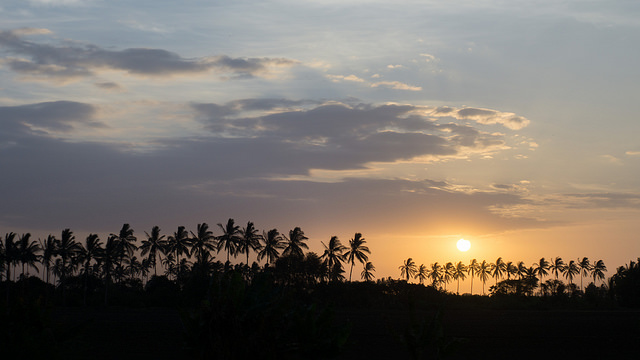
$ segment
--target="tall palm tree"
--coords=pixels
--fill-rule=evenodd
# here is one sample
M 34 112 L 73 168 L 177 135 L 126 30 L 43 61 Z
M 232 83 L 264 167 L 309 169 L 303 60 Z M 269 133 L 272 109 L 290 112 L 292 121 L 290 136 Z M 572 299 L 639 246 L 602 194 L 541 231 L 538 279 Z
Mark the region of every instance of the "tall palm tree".
M 589 260 L 587 257 L 583 257 L 580 261 L 579 259 L 578 265 L 581 271 L 580 270 L 581 290 L 585 291 L 584 290 L 583 283 L 583 275 L 586 276 L 588 275 L 592 268 Z
M 444 289 L 446 292 L 446 287 L 448 283 L 452 280 L 454 271 L 455 271 L 455 268 L 452 262 L 447 262 L 445 265 L 443 270 L 444 270 L 442 279 L 444 284 Z
M 428 267 L 423 264 L 421 264 L 418 268 L 418 269 L 414 277 L 416 280 L 417 278 L 420 284 L 421 284 L 427 279 L 429 274 L 428 269 Z
M 104 249 L 102 247 L 102 243 L 99 238 L 98 234 L 89 234 L 85 240 L 85 246 L 80 245 L 80 257 L 84 262 L 84 294 L 83 299 L 85 307 L 87 303 L 88 281 L 90 269 L 91 269 L 90 265 L 92 261 L 100 258 L 103 254 Z
M 15 238 L 17 234 L 13 232 L 5 234 L 4 255 L 6 270 L 6 280 L 9 281 L 11 280 L 11 266 L 16 264 L 18 260 L 17 246 L 15 242 Z
M 594 281 L 594 285 L 597 279 L 599 279 L 604 280 L 605 276 L 604 274 L 607 270 L 607 269 L 603 261 L 604 260 L 597 260 L 594 264 L 592 268 L 592 274 Z
M 431 264 L 431 268 L 429 271 L 429 277 L 431 278 L 433 287 L 437 287 L 440 285 L 439 284 L 443 282 L 443 277 L 444 269 L 438 262 L 434 262 L 436 263 Z
M 185 254 L 189 257 L 190 255 L 189 248 L 191 244 L 191 240 L 189 239 L 189 235 L 184 226 L 179 226 L 176 232 L 172 235 L 168 237 L 166 244 L 167 247 L 166 254 L 174 254 L 176 263 L 180 265 L 180 255 Z M 180 274 L 179 267 L 176 267 L 176 277 L 179 277 Z
M 344 261 L 345 256 L 342 252 L 348 248 L 343 246 L 337 236 L 331 236 L 328 246 L 321 242 L 325 249 L 323 254 L 320 258 L 331 274 L 333 274 L 334 267 L 338 267 L 342 268 L 342 261 Z M 331 278 L 331 280 L 336 280 L 335 278 Z
M 114 266 L 118 260 L 119 256 L 119 239 L 117 235 L 111 234 L 108 238 L 104 250 L 101 255 L 101 258 L 103 269 L 105 288 L 105 306 L 108 305 L 108 290 L 110 285 L 112 273 Z
M 18 260 L 22 266 L 22 275 L 23 277 L 28 275 L 28 268 L 31 267 L 37 271 L 38 271 L 36 264 L 39 260 L 40 256 L 37 254 L 40 250 L 40 247 L 37 241 L 31 241 L 31 233 L 27 233 L 20 236 L 17 244 L 17 248 Z M 27 274 L 25 274 L 25 265 L 27 268 Z
M 286 256 L 292 255 L 301 258 L 304 256 L 303 249 L 308 249 L 308 245 L 304 241 L 309 240 L 304 234 L 300 227 L 295 227 L 294 229 L 289 231 L 289 237 L 285 236 L 286 246 L 282 254 Z
M 517 272 L 516 274 L 521 281 L 526 274 L 527 267 L 523 261 L 519 261 L 517 264 Z
M 580 273 L 580 270 L 578 264 L 574 260 L 570 260 L 568 264 L 564 267 L 563 272 L 564 276 L 568 279 L 570 284 L 572 284 L 572 281 L 575 276 Z
M 158 226 L 154 226 L 151 231 L 151 235 L 145 231 L 147 239 L 142 241 L 140 248 L 141 252 L 141 256 L 148 254 L 148 261 L 150 265 L 154 267 L 154 275 L 157 275 L 157 256 L 161 254 L 165 255 L 166 244 L 165 235 L 160 235 L 160 229 Z
M 555 275 L 556 281 L 558 278 L 559 274 L 563 272 L 565 267 L 566 266 L 564 261 L 560 257 L 556 257 L 551 263 L 549 267 L 549 270 Z
M 249 265 L 249 254 L 250 250 L 257 251 L 261 248 L 260 240 L 261 236 L 258 232 L 253 223 L 249 221 L 246 227 L 241 230 L 240 229 L 238 245 L 237 249 L 239 254 L 246 254 L 246 264 Z
M 478 274 L 478 276 L 482 282 L 483 284 L 483 295 L 485 295 L 485 284 L 491 274 L 492 266 L 491 264 L 486 262 L 486 260 L 482 260 L 484 261 L 479 265 L 477 270 Z
M 360 262 L 364 264 L 369 260 L 367 254 L 371 254 L 369 248 L 365 245 L 366 241 L 363 237 L 361 233 L 355 233 L 354 238 L 350 239 L 349 244 L 349 250 L 344 254 L 347 260 L 351 265 L 349 280 L 351 283 L 351 277 L 354 264 L 356 259 Z
M 45 270 L 45 281 L 49 284 L 50 269 L 55 257 L 57 253 L 57 242 L 55 236 L 49 234 L 45 240 L 40 242 L 40 246 L 43 252 L 42 256 L 41 261 Z
M 361 273 L 361 277 L 366 281 L 372 281 L 375 276 L 373 273 L 375 271 L 375 267 L 371 262 L 367 262 L 364 266 L 363 270 Z
M 280 255 L 279 250 L 284 249 L 285 245 L 283 241 L 284 239 L 280 234 L 277 229 L 272 229 L 267 232 L 263 231 L 262 240 L 264 243 L 264 245 L 258 253 L 258 260 L 261 260 L 266 257 L 268 265 L 272 264 Z
M 122 227 L 117 236 L 118 254 L 119 252 L 118 261 L 118 267 L 122 269 L 122 264 L 125 258 L 126 257 L 131 258 L 138 247 L 135 244 L 138 238 L 134 236 L 134 231 L 127 222 Z
M 542 284 L 542 280 L 543 276 L 547 276 L 550 265 L 548 261 L 544 258 L 544 257 L 540 259 L 539 263 L 534 263 L 534 268 L 535 272 L 540 278 L 540 284 Z M 542 286 L 541 288 L 541 294 L 542 292 Z
M 471 278 L 471 293 L 473 296 L 473 281 L 475 276 L 476 276 L 479 269 L 479 265 L 476 259 L 475 258 L 471 260 L 470 264 L 467 269 L 467 271 Z
M 223 234 L 217 238 L 218 242 L 218 251 L 224 249 L 227 253 L 227 263 L 230 259 L 230 254 L 235 256 L 240 238 L 241 231 L 239 226 L 235 224 L 234 219 L 230 218 L 225 226 L 220 223 L 217 224 L 223 232 Z
M 205 253 L 208 252 L 216 247 L 214 242 L 215 238 L 212 231 L 210 231 L 207 223 L 203 223 L 201 224 L 197 224 L 197 229 L 196 233 L 191 232 L 192 237 L 191 241 L 192 245 L 191 254 L 195 253 L 196 261 L 202 263 L 206 260 L 205 257 Z M 220 248 L 218 242 L 218 251 Z
M 412 258 L 408 258 L 408 259 L 404 261 L 403 265 L 399 266 L 399 270 L 401 270 L 401 277 L 402 277 L 406 278 L 407 282 L 408 282 L 410 278 L 415 276 L 417 269 L 416 265 Z
M 60 280 L 63 285 L 66 278 L 73 270 L 75 266 L 82 248 L 80 244 L 75 241 L 75 236 L 69 228 L 63 230 L 57 244 L 57 252 L 62 260 L 62 269 Z
M 495 264 L 492 265 L 491 272 L 492 277 L 494 277 L 497 285 L 498 278 L 502 278 L 507 269 L 507 265 L 506 264 L 503 260 L 501 256 L 496 260 Z
M 467 268 L 460 260 L 455 266 L 455 268 L 453 274 L 453 278 L 458 281 L 457 282 L 457 294 L 459 294 L 459 287 L 460 279 L 464 280 L 466 277 Z

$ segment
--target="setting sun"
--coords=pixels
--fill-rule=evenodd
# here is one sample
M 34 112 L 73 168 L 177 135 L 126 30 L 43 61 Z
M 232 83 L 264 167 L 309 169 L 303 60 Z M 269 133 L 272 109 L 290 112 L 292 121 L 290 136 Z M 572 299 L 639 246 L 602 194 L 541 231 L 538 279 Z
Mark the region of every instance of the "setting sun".
M 463 239 L 459 239 L 456 245 L 459 251 L 465 252 L 469 250 L 471 246 L 470 241 Z

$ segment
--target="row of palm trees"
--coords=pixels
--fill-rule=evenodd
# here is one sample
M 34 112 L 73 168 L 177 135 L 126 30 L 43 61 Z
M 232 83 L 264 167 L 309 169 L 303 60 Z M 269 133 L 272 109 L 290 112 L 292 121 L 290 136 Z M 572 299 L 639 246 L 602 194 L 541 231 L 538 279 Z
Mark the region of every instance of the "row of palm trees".
M 119 282 L 125 279 L 146 278 L 152 270 L 157 275 L 159 261 L 165 270 L 164 274 L 175 279 L 194 268 L 211 269 L 214 257 L 213 252 L 225 254 L 228 264 L 232 257 L 244 256 L 248 266 L 250 252 L 255 253 L 258 261 L 265 260 L 265 266 L 273 265 L 281 256 L 303 258 L 308 239 L 299 226 L 289 231 L 288 236 L 275 229 L 259 232 L 251 221 L 243 229 L 231 218 L 225 224 L 219 223 L 220 235 L 214 235 L 207 223 L 198 224 L 195 232 L 186 230 L 182 225 L 170 236 L 163 235 L 159 227 L 155 225 L 148 234 L 145 230 L 145 237 L 138 246 L 134 231 L 129 224 L 124 224 L 118 233 L 111 233 L 104 244 L 97 234 L 89 234 L 82 245 L 70 229 L 64 229 L 59 239 L 50 234 L 46 239 L 33 240 L 30 233 L 19 235 L 12 232 L 5 235 L 4 239 L 0 238 L 0 280 L 7 280 L 16 279 L 17 268 L 21 268 L 21 276 L 28 276 L 30 268 L 39 272 L 38 264 L 42 264 L 44 271 L 43 279 L 48 283 L 53 275 L 53 282 L 63 285 L 68 277 L 80 272 L 86 279 L 91 276 L 101 275 L 107 285 L 113 280 Z M 356 233 L 346 248 L 336 236 L 330 238 L 328 245 L 323 244 L 326 251 L 319 257 L 332 280 L 343 279 L 343 265 L 350 264 L 349 282 L 352 277 L 353 268 L 357 262 L 363 264 L 362 279 L 373 280 L 375 268 L 368 258 L 370 251 L 362 234 Z
M 574 278 L 580 275 L 580 289 L 584 289 L 583 284 L 583 277 L 592 276 L 594 283 L 599 279 L 604 280 L 607 269 L 603 261 L 599 260 L 593 263 L 586 257 L 576 260 L 570 260 L 567 264 L 560 256 L 551 261 L 542 258 L 531 266 L 527 267 L 523 261 L 516 262 L 505 262 L 500 256 L 493 264 L 484 260 L 480 262 L 473 258 L 468 266 L 461 261 L 455 264 L 451 262 L 442 265 L 437 262 L 427 267 L 423 263 L 418 267 L 411 257 L 405 260 L 399 268 L 402 277 L 409 281 L 412 277 L 423 284 L 425 280 L 430 279 L 434 287 L 444 286 L 445 291 L 447 284 L 453 280 L 457 281 L 457 293 L 459 293 L 460 280 L 464 280 L 469 276 L 471 280 L 471 291 L 473 295 L 473 281 L 477 276 L 483 283 L 483 294 L 485 294 L 485 284 L 490 277 L 494 277 L 496 285 L 499 279 L 507 278 L 508 281 L 511 277 L 520 279 L 531 278 L 538 278 L 542 284 L 542 278 L 551 274 L 555 275 L 556 281 L 560 275 L 564 276 L 572 285 Z

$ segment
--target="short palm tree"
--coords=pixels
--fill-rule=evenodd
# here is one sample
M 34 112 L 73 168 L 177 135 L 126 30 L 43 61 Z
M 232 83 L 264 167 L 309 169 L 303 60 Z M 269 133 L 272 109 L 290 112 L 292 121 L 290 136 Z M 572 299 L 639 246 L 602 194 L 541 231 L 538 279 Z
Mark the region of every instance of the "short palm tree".
M 368 282 L 373 280 L 376 276 L 372 273 L 375 271 L 375 267 L 371 262 L 367 262 L 364 266 L 363 270 L 361 273 L 361 278 Z
M 29 267 L 30 267 L 38 271 L 36 264 L 39 260 L 40 256 L 37 254 L 40 250 L 40 247 L 37 241 L 31 239 L 31 233 L 27 233 L 20 236 L 17 244 L 17 248 L 18 260 L 22 266 L 22 277 L 27 276 Z M 27 268 L 27 274 L 25 274 L 25 265 Z
M 428 267 L 423 264 L 422 264 L 419 266 L 414 278 L 418 280 L 420 284 L 423 284 L 425 279 L 427 279 L 429 274 L 428 269 Z
M 299 258 L 303 258 L 304 254 L 303 249 L 308 249 L 308 245 L 304 242 L 308 239 L 304 234 L 300 227 L 295 227 L 294 229 L 289 231 L 289 237 L 285 236 L 286 246 L 283 252 L 283 255 L 288 256 L 294 256 Z
M 354 238 L 350 239 L 349 244 L 349 248 L 345 255 L 346 259 L 351 265 L 349 280 L 351 283 L 351 277 L 354 264 L 356 260 L 364 264 L 369 260 L 367 254 L 371 254 L 369 248 L 365 245 L 366 241 L 363 237 L 361 233 L 355 233 Z
M 401 277 L 403 277 L 406 279 L 407 283 L 411 277 L 414 277 L 417 271 L 417 267 L 415 263 L 412 258 L 409 258 L 403 262 L 403 265 L 399 266 L 399 270 L 401 270 Z
M 457 282 L 457 294 L 459 294 L 459 289 L 460 279 L 464 280 L 466 277 L 467 268 L 460 260 L 455 266 L 454 272 L 453 273 L 453 277 Z
M 272 229 L 267 232 L 263 232 L 263 234 L 261 238 L 264 243 L 257 255 L 259 261 L 266 257 L 267 264 L 271 265 L 280 255 L 279 250 L 284 249 L 285 245 L 283 241 L 284 239 L 280 234 L 277 229 Z
M 241 233 L 240 226 L 236 225 L 234 219 L 229 218 L 227 223 L 225 225 L 218 223 L 219 228 L 223 231 L 223 234 L 217 237 L 218 244 L 217 245 L 218 251 L 224 249 L 227 253 L 227 262 L 231 261 L 230 260 L 230 254 L 236 256 L 238 245 L 241 237 L 240 235 Z
M 152 227 L 151 234 L 150 234 L 145 231 L 146 239 L 142 241 L 140 248 L 141 252 L 140 256 L 144 256 L 148 254 L 147 260 L 150 266 L 153 266 L 154 270 L 154 275 L 157 275 L 157 257 L 161 255 L 166 255 L 165 250 L 167 246 L 166 244 L 165 235 L 160 235 L 160 228 L 157 226 Z
M 261 236 L 258 232 L 253 223 L 249 221 L 246 227 L 241 230 L 240 231 L 237 250 L 241 254 L 246 254 L 246 264 L 249 265 L 249 254 L 251 250 L 258 251 L 261 247 Z
M 470 264 L 467 269 L 467 273 L 470 275 L 471 279 L 471 293 L 473 296 L 473 281 L 477 274 L 479 268 L 479 264 L 475 258 L 471 260 Z

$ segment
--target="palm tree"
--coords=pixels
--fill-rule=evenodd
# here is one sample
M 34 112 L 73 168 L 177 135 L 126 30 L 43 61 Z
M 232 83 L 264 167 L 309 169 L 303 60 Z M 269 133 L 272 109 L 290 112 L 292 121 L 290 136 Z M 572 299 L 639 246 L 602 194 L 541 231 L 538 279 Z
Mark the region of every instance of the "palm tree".
M 40 247 L 37 241 L 31 241 L 31 233 L 27 233 L 20 236 L 17 245 L 17 250 L 18 260 L 22 265 L 22 277 L 28 275 L 28 268 L 31 267 L 38 271 L 36 264 L 39 260 L 39 255 L 37 254 L 40 250 Z M 27 274 L 25 274 L 25 264 L 27 267 Z
M 192 237 L 191 241 L 192 245 L 191 254 L 195 253 L 196 261 L 201 263 L 205 261 L 205 253 L 212 250 L 216 247 L 214 243 L 215 237 L 206 222 L 201 224 L 197 224 L 197 233 L 191 232 Z M 218 251 L 220 248 L 218 242 Z
M 556 257 L 554 261 L 550 264 L 549 269 L 555 276 L 556 280 L 558 279 L 559 273 L 563 273 L 565 266 L 566 266 L 564 262 L 560 257 Z
M 452 280 L 454 271 L 455 271 L 455 268 L 452 262 L 447 262 L 444 267 L 443 277 L 444 289 L 446 292 L 446 285 Z
M 230 259 L 230 254 L 235 256 L 240 238 L 241 231 L 239 226 L 235 225 L 234 220 L 230 218 L 225 226 L 218 222 L 218 225 L 223 232 L 223 234 L 217 238 L 218 242 L 218 252 L 224 248 L 227 253 L 227 263 Z
M 429 277 L 431 278 L 432 282 L 432 286 L 435 287 L 439 286 L 439 284 L 443 282 L 443 274 L 444 270 L 442 266 L 437 262 L 431 264 L 431 268 L 429 271 Z
M 476 276 L 479 269 L 479 265 L 476 259 L 472 259 L 470 264 L 467 269 L 467 271 L 471 278 L 471 293 L 473 296 L 473 281 L 475 276 Z
M 105 306 L 108 305 L 108 292 L 109 286 L 111 279 L 112 269 L 119 257 L 119 239 L 117 235 L 111 234 L 108 238 L 106 243 L 105 248 L 101 255 L 101 259 L 103 268 L 105 287 Z
M 328 246 L 321 242 L 325 249 L 323 254 L 320 258 L 329 271 L 330 274 L 333 274 L 334 268 L 338 267 L 342 268 L 342 262 L 346 256 L 342 253 L 347 247 L 343 246 L 337 236 L 331 236 Z M 337 279 L 329 277 L 334 281 Z
M 261 236 L 258 232 L 253 223 L 254 222 L 248 222 L 246 227 L 241 230 L 239 236 L 239 240 L 237 249 L 239 254 L 246 254 L 246 264 L 249 265 L 249 254 L 250 250 L 256 251 L 260 249 L 261 246 L 260 241 Z
M 157 255 L 161 254 L 165 255 L 166 243 L 165 239 L 165 235 L 160 235 L 160 229 L 158 226 L 154 226 L 151 231 L 151 235 L 145 231 L 147 239 L 142 241 L 140 248 L 141 252 L 141 256 L 145 256 L 148 252 L 148 261 L 150 265 L 154 267 L 154 275 L 157 275 L 157 268 L 156 263 L 157 259 Z
M 356 259 L 363 264 L 369 260 L 367 254 L 370 254 L 370 250 L 365 244 L 366 242 L 361 233 L 355 233 L 354 238 L 350 239 L 349 244 L 349 250 L 344 254 L 350 264 L 351 262 L 351 267 L 349 280 L 351 283 L 351 276 L 353 267 Z
M 483 296 L 485 293 L 485 284 L 491 273 L 492 266 L 484 260 L 483 261 L 477 268 L 478 276 L 482 282 L 483 284 Z
M 506 263 L 505 272 L 507 276 L 507 279 L 510 280 L 510 276 L 512 275 L 514 276 L 518 274 L 518 267 L 512 262 L 510 261 Z
M 289 235 L 288 239 L 285 235 L 286 246 L 282 254 L 286 256 L 292 255 L 301 258 L 304 256 L 303 249 L 308 249 L 308 245 L 304 241 L 308 239 L 304 234 L 300 227 L 295 227 L 294 229 L 289 231 Z
M 408 282 L 410 278 L 415 276 L 417 269 L 416 265 L 412 258 L 408 258 L 408 259 L 404 261 L 403 265 L 399 266 L 399 270 L 401 270 L 401 277 L 402 277 L 406 278 L 407 282 Z
M 54 256 L 56 256 L 57 252 L 57 247 L 56 249 L 57 241 L 54 235 L 49 234 L 47 238 L 43 241 L 40 241 L 40 246 L 43 252 L 41 259 L 43 265 L 45 270 L 45 282 L 49 283 L 50 270 L 53 260 Z
M 428 278 L 429 273 L 428 271 L 428 267 L 423 264 L 422 264 L 419 266 L 414 278 L 418 280 L 420 284 L 423 284 L 424 280 Z
M 519 261 L 517 265 L 517 274 L 520 280 L 524 279 L 523 278 L 526 274 L 527 268 L 524 262 L 523 261 Z
M 568 279 L 570 284 L 572 284 L 572 279 L 573 281 L 574 276 L 580 273 L 580 270 L 578 264 L 574 260 L 570 260 L 566 267 L 564 267 L 564 271 L 563 272 L 564 276 Z
M 587 257 L 583 257 L 580 261 L 579 259 L 578 265 L 581 271 L 580 273 L 581 285 L 581 290 L 583 290 L 584 292 L 583 281 L 583 275 L 587 276 L 591 270 L 591 265 L 589 260 Z
M 540 278 L 540 284 L 542 284 L 542 277 L 548 275 L 547 269 L 548 270 L 550 266 L 550 264 L 544 257 L 540 259 L 539 263 L 534 263 L 533 267 L 534 265 L 535 274 L 539 276 Z M 542 292 L 542 287 L 541 289 L 541 294 Z
M 507 264 L 503 261 L 502 257 L 499 257 L 496 261 L 496 263 L 492 265 L 491 272 L 492 277 L 494 277 L 497 285 L 498 278 L 502 278 L 507 269 Z
M 366 281 L 372 281 L 374 277 L 373 272 L 375 271 L 375 267 L 374 266 L 371 262 L 367 262 L 364 266 L 363 270 L 361 273 L 361 277 Z
M 594 280 L 594 284 L 595 284 L 597 278 L 598 279 L 604 280 L 605 276 L 604 274 L 607 270 L 607 269 L 603 261 L 604 260 L 599 260 L 593 265 L 592 270 L 592 275 Z
M 89 234 L 85 240 L 85 247 L 80 246 L 80 257 L 84 262 L 84 305 L 87 306 L 87 301 L 88 281 L 90 266 L 91 261 L 98 259 L 101 257 L 104 250 L 102 247 L 102 243 L 99 238 L 97 234 Z
M 466 277 L 467 268 L 460 260 L 456 265 L 453 274 L 453 278 L 458 281 L 457 282 L 457 294 L 459 294 L 459 287 L 460 279 L 464 280 Z
M 58 241 L 57 246 L 57 252 L 62 260 L 62 269 L 60 280 L 63 285 L 66 278 L 71 272 L 83 247 L 79 243 L 75 241 L 75 236 L 71 230 L 67 228 L 62 231 L 61 237 Z
M 127 222 L 122 227 L 117 236 L 118 252 L 118 267 L 122 269 L 122 263 L 125 257 L 132 257 L 137 248 L 138 247 L 134 244 L 137 239 L 134 235 L 134 231 Z
M 4 260 L 6 268 L 6 280 L 9 281 L 11 280 L 11 266 L 17 262 L 18 257 L 17 250 L 17 246 L 15 242 L 16 233 L 10 232 L 5 235 L 4 254 Z
M 280 256 L 279 249 L 284 249 L 285 245 L 284 246 L 283 238 L 280 234 L 277 229 L 272 229 L 265 233 L 263 230 L 263 234 L 261 238 L 264 242 L 264 245 L 259 252 L 257 256 L 259 261 L 266 257 L 267 261 L 267 264 L 271 264 Z
M 191 244 L 191 240 L 189 239 L 189 235 L 184 226 L 179 226 L 176 232 L 172 235 L 168 237 L 166 244 L 167 248 L 165 252 L 167 254 L 175 254 L 175 260 L 178 265 L 180 262 L 180 255 L 185 254 L 190 257 L 189 247 Z M 177 278 L 180 274 L 179 268 L 175 268 L 179 271 L 176 271 L 176 276 Z

